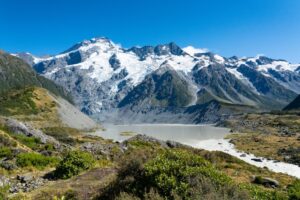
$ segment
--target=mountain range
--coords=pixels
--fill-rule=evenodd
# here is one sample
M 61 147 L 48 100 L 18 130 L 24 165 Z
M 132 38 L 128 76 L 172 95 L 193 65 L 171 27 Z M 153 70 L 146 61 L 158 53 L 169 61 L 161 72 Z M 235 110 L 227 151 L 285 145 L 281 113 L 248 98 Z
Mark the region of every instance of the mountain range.
M 37 73 L 53 81 L 72 94 L 75 105 L 85 113 L 100 121 L 113 122 L 147 122 L 176 123 L 180 122 L 189 123 L 209 123 L 216 122 L 232 113 L 236 113 L 252 111 L 264 111 L 282 109 L 300 93 L 300 64 L 292 64 L 287 61 L 269 58 L 265 56 L 247 57 L 239 58 L 235 56 L 229 58 L 221 56 L 204 49 L 198 49 L 191 46 L 182 48 L 172 42 L 164 45 L 125 48 L 104 37 L 100 37 L 80 42 L 63 52 L 56 55 L 41 58 L 28 53 L 13 54 L 29 63 Z

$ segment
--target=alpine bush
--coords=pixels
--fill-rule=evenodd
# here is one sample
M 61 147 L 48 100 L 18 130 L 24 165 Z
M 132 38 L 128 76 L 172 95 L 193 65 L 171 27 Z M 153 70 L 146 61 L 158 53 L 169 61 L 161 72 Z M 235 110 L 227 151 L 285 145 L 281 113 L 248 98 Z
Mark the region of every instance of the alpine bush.
M 94 165 L 95 161 L 93 157 L 90 153 L 81 151 L 70 151 L 60 162 L 57 167 L 55 172 L 54 175 L 58 178 L 66 179 L 78 174 L 83 171 L 89 169 Z
M 58 160 L 57 158 L 53 157 L 46 156 L 36 153 L 22 153 L 17 156 L 16 163 L 19 167 L 35 167 L 39 169 L 42 169 L 46 167 L 47 166 L 54 166 L 57 164 Z

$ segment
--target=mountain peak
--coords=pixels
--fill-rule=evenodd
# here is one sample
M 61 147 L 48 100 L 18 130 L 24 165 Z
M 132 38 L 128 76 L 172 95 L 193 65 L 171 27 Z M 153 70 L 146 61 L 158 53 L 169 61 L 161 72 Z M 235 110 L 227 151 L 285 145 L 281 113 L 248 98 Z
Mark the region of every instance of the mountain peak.
M 154 49 L 155 54 L 159 56 L 163 55 L 167 55 L 171 54 L 176 55 L 184 55 L 185 53 L 176 43 L 172 42 L 162 45 L 157 45 Z
M 77 50 L 81 49 L 83 50 L 97 46 L 103 49 L 113 48 L 115 47 L 119 47 L 119 46 L 112 42 L 113 41 L 106 37 L 95 37 L 87 40 L 83 40 L 83 41 L 76 44 L 70 48 L 63 52 L 62 53 L 62 54 Z

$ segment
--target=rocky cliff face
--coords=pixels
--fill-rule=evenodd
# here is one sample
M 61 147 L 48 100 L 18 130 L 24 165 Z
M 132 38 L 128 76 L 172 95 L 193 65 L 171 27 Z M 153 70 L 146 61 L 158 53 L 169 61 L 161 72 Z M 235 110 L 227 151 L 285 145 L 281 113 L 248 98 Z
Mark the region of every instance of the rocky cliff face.
M 181 48 L 174 43 L 154 46 L 134 47 L 126 49 L 106 38 L 94 38 L 77 44 L 60 54 L 48 58 L 31 59 L 36 61 L 32 65 L 37 72 L 61 85 L 73 95 L 75 103 L 82 111 L 101 120 L 122 120 L 133 119 L 137 122 L 139 118 L 148 121 L 191 121 L 195 119 L 189 115 L 194 110 L 194 116 L 200 113 L 207 118 L 197 121 L 204 121 L 211 118 L 212 113 L 220 115 L 224 105 L 234 105 L 238 108 L 256 109 L 261 110 L 279 109 L 283 107 L 300 93 L 300 81 L 299 64 L 291 64 L 283 60 L 277 60 L 261 56 L 250 58 L 240 58 L 234 57 L 226 58 L 208 51 L 191 47 Z M 220 106 L 211 106 L 213 102 Z M 143 117 L 142 113 L 150 117 Z M 179 117 L 174 117 L 176 112 Z M 208 113 L 203 113 L 205 109 Z

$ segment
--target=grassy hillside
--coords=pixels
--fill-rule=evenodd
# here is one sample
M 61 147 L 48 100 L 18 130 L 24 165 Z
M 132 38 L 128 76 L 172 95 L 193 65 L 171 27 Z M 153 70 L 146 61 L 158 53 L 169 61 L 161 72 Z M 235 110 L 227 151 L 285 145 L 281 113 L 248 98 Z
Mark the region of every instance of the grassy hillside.
M 32 125 L 37 128 L 54 127 L 70 127 L 83 130 L 93 129 L 97 127 L 97 124 L 87 116 L 82 113 L 78 110 L 71 104 L 67 101 L 62 98 L 55 95 L 43 88 L 35 87 L 28 87 L 18 90 L 13 90 L 9 92 L 3 94 L 3 96 L 0 96 L 0 115 L 13 118 L 21 121 L 30 123 Z
M 29 65 L 22 60 L 16 57 L 10 55 L 0 50 L 0 94 L 10 91 L 14 89 L 23 89 L 29 86 L 34 86 L 41 87 L 45 88 L 55 94 L 71 101 L 73 100 L 70 95 L 61 87 L 57 85 L 52 81 L 38 75 L 35 72 Z
M 0 115 L 14 118 L 22 121 L 26 121 L 31 122 L 34 126 L 38 127 L 42 127 L 50 125 L 55 125 L 53 124 L 60 125 L 61 123 L 57 111 L 57 105 L 53 99 L 52 99 L 48 93 L 48 91 L 42 88 L 28 87 L 23 89 L 17 90 L 13 90 L 4 94 L 4 95 L 0 97 Z

